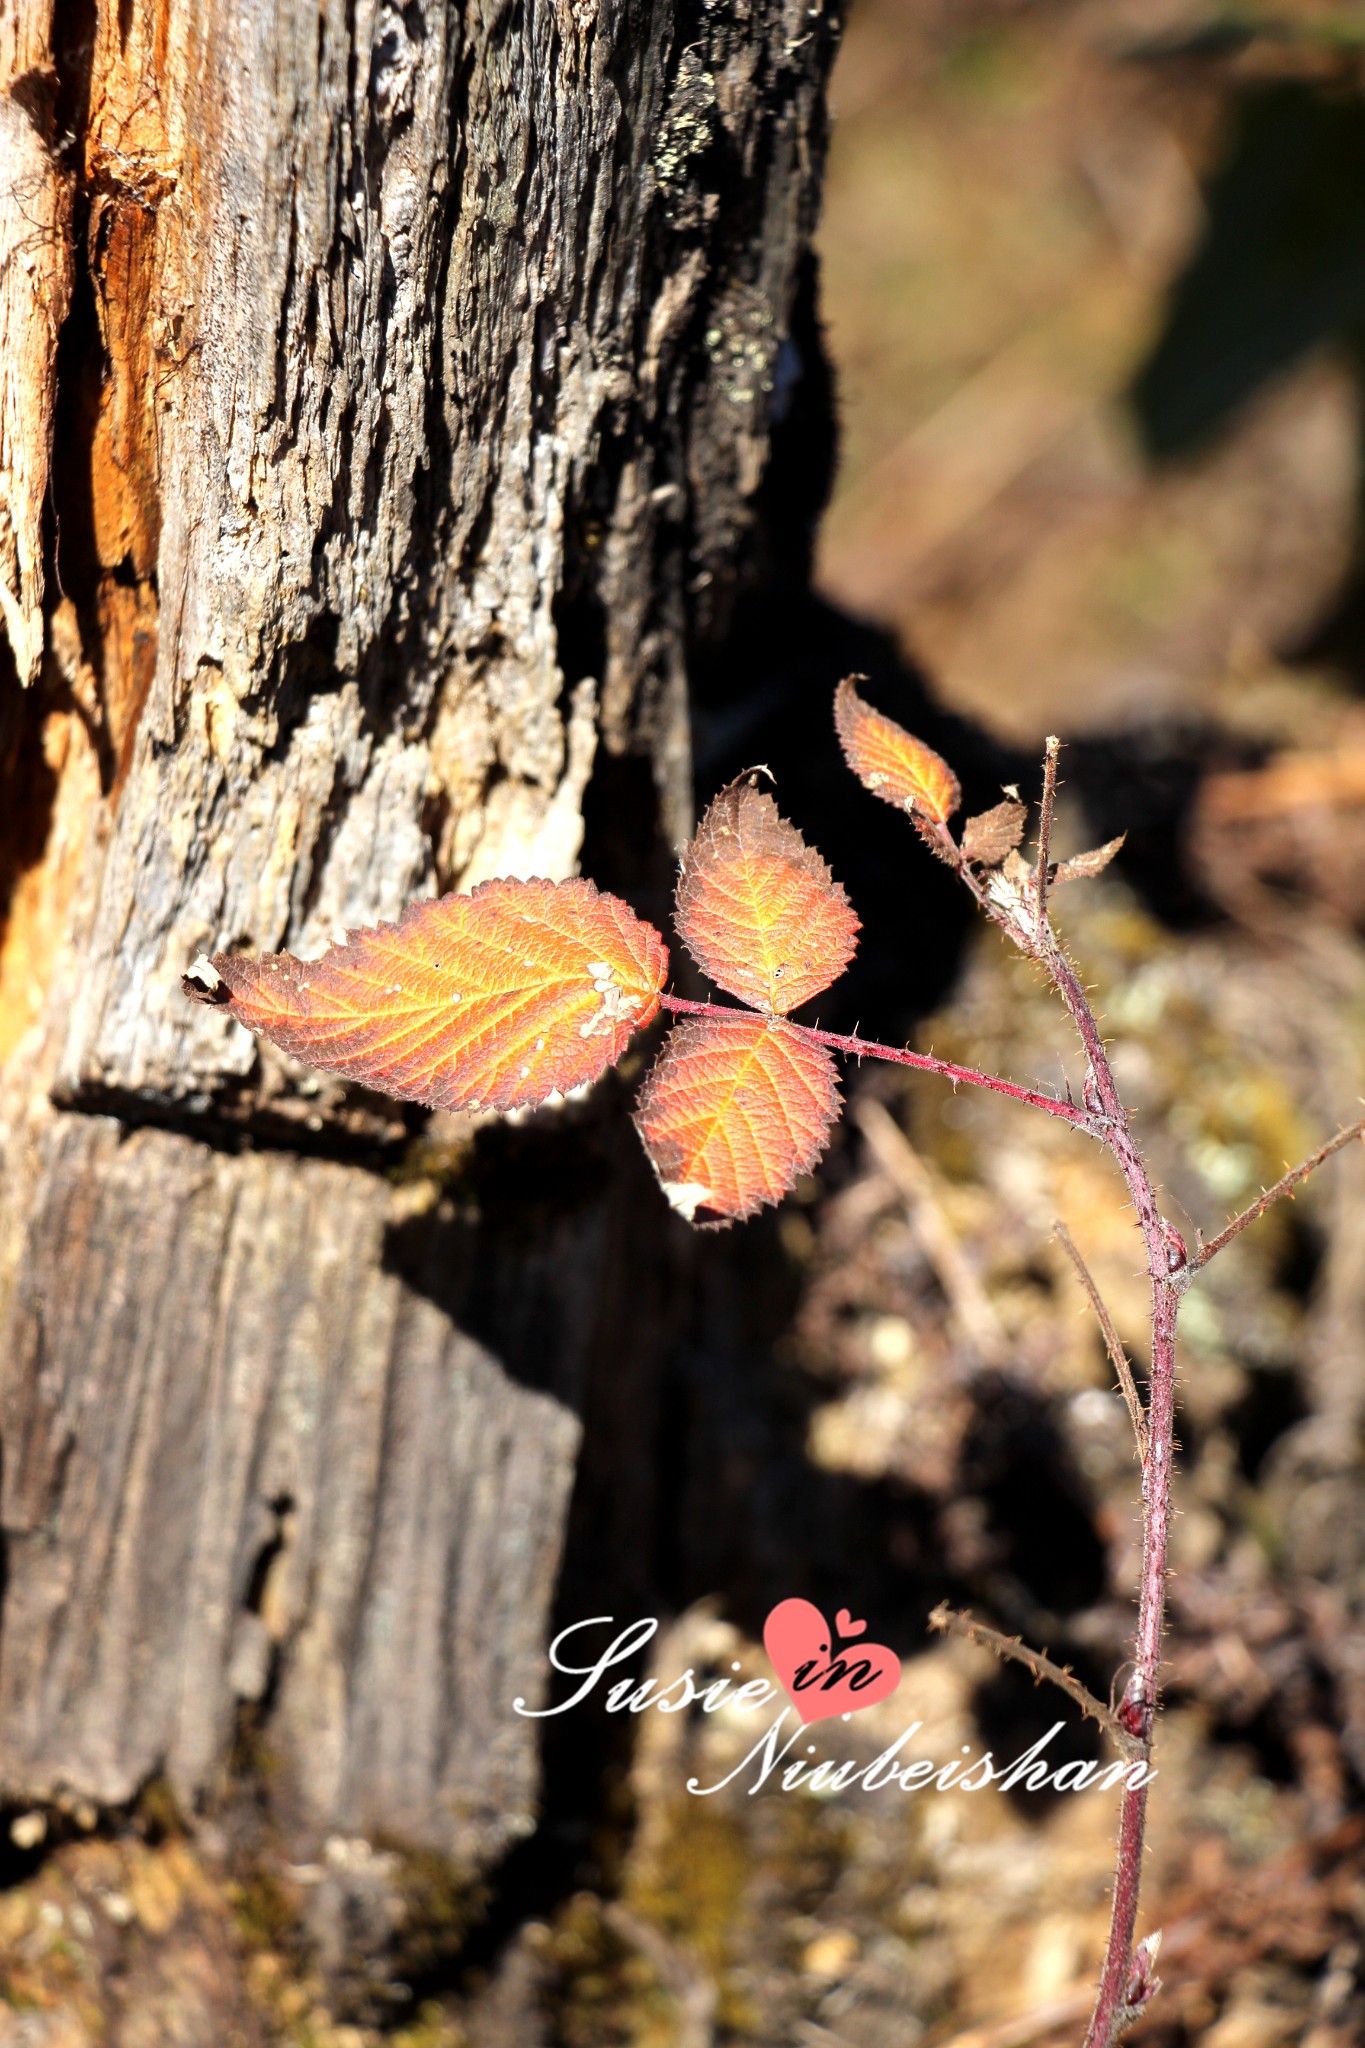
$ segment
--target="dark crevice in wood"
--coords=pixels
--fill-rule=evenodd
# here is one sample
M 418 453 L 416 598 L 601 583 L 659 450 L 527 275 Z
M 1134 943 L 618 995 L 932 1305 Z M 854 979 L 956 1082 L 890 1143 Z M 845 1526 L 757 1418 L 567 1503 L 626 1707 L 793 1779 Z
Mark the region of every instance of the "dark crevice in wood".
M 264 761 L 286 761 L 295 731 L 304 722 L 314 701 L 344 688 L 349 679 L 336 666 L 340 623 L 334 612 L 323 610 L 314 617 L 305 636 L 283 646 L 277 655 L 269 692 L 278 720 L 277 736 L 270 747 L 262 751 Z
M 292 1494 L 282 1493 L 267 1500 L 266 1506 L 275 1523 L 268 1537 L 261 1545 L 252 1566 L 242 1603 L 244 1611 L 258 1616 L 262 1611 L 263 1600 L 271 1568 L 284 1550 L 286 1542 L 286 1519 L 296 1506 Z
M 156 375 L 151 340 L 133 319 L 128 356 L 116 366 L 100 329 L 100 292 L 108 285 L 111 304 L 122 304 L 151 259 L 155 192 L 125 187 L 102 153 L 87 167 L 89 111 L 94 84 L 98 12 L 95 0 L 75 0 L 54 15 L 57 121 L 63 154 L 73 173 L 71 232 L 75 274 L 69 308 L 58 338 L 52 450 L 44 535 L 48 605 L 69 598 L 75 605 L 82 653 L 92 666 L 99 695 L 99 716 L 85 719 L 99 761 L 102 789 L 111 794 L 125 777 L 135 734 L 151 683 L 156 644 L 143 619 L 105 601 L 110 590 L 146 588 L 155 600 L 154 531 L 150 560 L 101 559 L 96 445 L 107 388 L 117 372 L 125 379 L 124 407 L 142 402 L 142 385 Z M 126 489 L 138 491 L 137 469 L 155 475 L 155 452 L 137 443 L 114 456 L 131 460 Z M 118 263 L 118 276 L 105 277 L 111 263 Z
M 100 638 L 94 595 L 100 572 L 95 540 L 91 480 L 91 459 L 100 384 L 107 366 L 99 336 L 93 281 L 88 264 L 89 194 L 77 176 L 71 226 L 75 263 L 75 279 L 67 317 L 58 339 L 56 400 L 54 411 L 46 541 L 50 590 L 76 602 L 83 643 L 101 679 Z M 59 10 L 54 53 L 58 72 L 57 120 L 69 141 L 67 153 L 74 169 L 83 156 L 95 36 L 96 0 L 77 0 L 68 10 Z
M 99 0 L 69 0 L 54 15 L 54 66 L 57 74 L 53 129 L 71 164 L 79 161 L 79 151 L 87 121 Z
M 74 709 L 70 695 L 55 678 L 49 660 L 37 685 L 26 691 L 19 689 L 8 641 L 0 638 L 0 804 L 5 826 L 0 836 L 0 949 L 4 944 L 16 890 L 23 875 L 43 861 L 59 782 L 44 750 L 44 730 L 52 711 Z

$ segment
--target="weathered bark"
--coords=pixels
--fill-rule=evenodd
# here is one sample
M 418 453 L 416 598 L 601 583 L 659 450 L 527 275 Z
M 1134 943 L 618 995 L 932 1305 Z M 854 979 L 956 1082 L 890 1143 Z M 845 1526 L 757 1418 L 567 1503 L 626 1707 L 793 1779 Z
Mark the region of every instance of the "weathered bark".
M 71 179 L 50 148 L 53 84 L 49 46 L 49 6 L 0 11 L 0 163 L 6 166 L 0 185 L 0 330 L 6 345 L 0 360 L 0 612 L 20 679 L 29 684 L 38 676 L 43 646 L 42 508 L 50 448 L 57 338 L 68 309 L 73 268 L 70 237 Z
M 484 1865 L 532 1822 L 535 1735 L 510 1702 L 537 1693 L 589 1357 L 638 1258 L 625 1195 L 610 1173 L 529 1244 L 441 1208 L 438 1182 L 376 1171 L 411 1136 L 410 1120 L 315 1084 L 177 990 L 194 953 L 233 944 L 307 951 L 413 897 L 499 873 L 568 874 L 581 851 L 585 789 L 604 760 L 648 763 L 660 839 L 677 842 L 690 817 L 687 663 L 742 585 L 782 351 L 815 202 L 834 21 L 818 0 L 674 7 L 669 0 L 488 0 L 232 7 L 189 0 L 92 0 L 55 17 L 41 0 L 0 0 L 0 132 L 21 138 L 0 173 L 0 587 L 19 689 L 7 682 L 0 1019 L 5 1053 L 0 1358 L 8 1582 L 0 1628 L 0 1792 L 120 1803 L 163 1770 L 189 1808 L 217 1783 L 243 1701 L 276 1759 L 271 1798 L 297 1854 L 338 1830 L 388 1833 Z M 14 225 L 36 219 L 38 255 Z

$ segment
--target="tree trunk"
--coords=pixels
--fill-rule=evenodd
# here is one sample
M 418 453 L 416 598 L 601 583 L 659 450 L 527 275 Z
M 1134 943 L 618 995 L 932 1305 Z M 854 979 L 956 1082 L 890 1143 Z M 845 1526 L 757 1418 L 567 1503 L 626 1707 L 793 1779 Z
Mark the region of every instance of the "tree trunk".
M 309 951 L 418 897 L 495 875 L 572 873 L 595 791 L 639 890 L 690 822 L 688 659 L 719 636 L 746 574 L 779 368 L 816 200 L 834 22 L 820 1 L 370 0 L 227 7 L 218 0 L 0 0 L 0 581 L 5 809 L 0 823 L 3 1236 L 0 1240 L 0 1418 L 7 1573 L 0 1640 L 0 1789 L 7 1799 L 121 1806 L 162 1774 L 187 1813 L 212 1801 L 246 1717 L 270 1763 L 270 1808 L 294 1856 L 339 1834 L 386 1835 L 481 1869 L 534 1824 L 535 1730 L 510 1704 L 538 1693 L 590 1359 L 630 1312 L 650 1339 L 637 1195 L 619 1147 L 543 1229 L 519 1230 L 437 1170 L 468 1158 L 468 1129 L 425 1134 L 394 1106 L 311 1079 L 178 991 L 194 954 L 230 945 Z

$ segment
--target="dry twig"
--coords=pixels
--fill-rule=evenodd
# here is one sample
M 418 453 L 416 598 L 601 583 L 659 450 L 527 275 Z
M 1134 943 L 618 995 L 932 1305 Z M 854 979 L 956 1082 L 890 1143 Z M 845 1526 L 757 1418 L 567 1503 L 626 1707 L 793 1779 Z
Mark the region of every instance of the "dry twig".
M 962 1334 L 985 1365 L 1000 1365 L 1008 1352 L 1005 1334 L 989 1299 L 944 1216 L 932 1178 L 907 1137 L 882 1104 L 870 1098 L 862 1101 L 855 1111 L 856 1120 L 877 1161 L 904 1199 L 914 1228 L 937 1275 Z
M 1105 1731 L 1126 1758 L 1137 1760 L 1146 1755 L 1143 1746 L 1122 1724 L 1112 1710 L 1103 1704 L 1070 1669 L 1015 1637 L 1006 1635 L 968 1613 L 956 1611 L 941 1602 L 928 1617 L 930 1629 L 956 1635 L 986 1648 L 1004 1660 L 1019 1663 L 1029 1670 L 1037 1683 L 1050 1682 L 1067 1695 L 1085 1715 Z
M 1054 1220 L 1054 1234 L 1065 1249 L 1089 1298 L 1101 1327 L 1110 1359 L 1114 1367 L 1135 1434 L 1141 1459 L 1145 1468 L 1148 1454 L 1147 1425 L 1142 1403 L 1127 1356 L 1110 1313 L 1080 1252 L 1064 1223 Z

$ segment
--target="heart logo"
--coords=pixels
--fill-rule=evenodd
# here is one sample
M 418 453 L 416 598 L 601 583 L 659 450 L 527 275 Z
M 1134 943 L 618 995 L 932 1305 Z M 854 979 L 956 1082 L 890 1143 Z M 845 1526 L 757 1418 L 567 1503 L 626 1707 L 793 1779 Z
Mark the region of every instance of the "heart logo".
M 793 1597 L 775 1605 L 764 1626 L 764 1645 L 779 1679 L 805 1724 L 870 1706 L 892 1695 L 901 1680 L 901 1660 L 886 1645 L 858 1642 L 856 1649 L 840 1643 L 817 1607 L 807 1601 Z M 846 1608 L 839 1610 L 837 1636 L 857 1638 L 867 1628 L 866 1620 L 854 1621 Z

